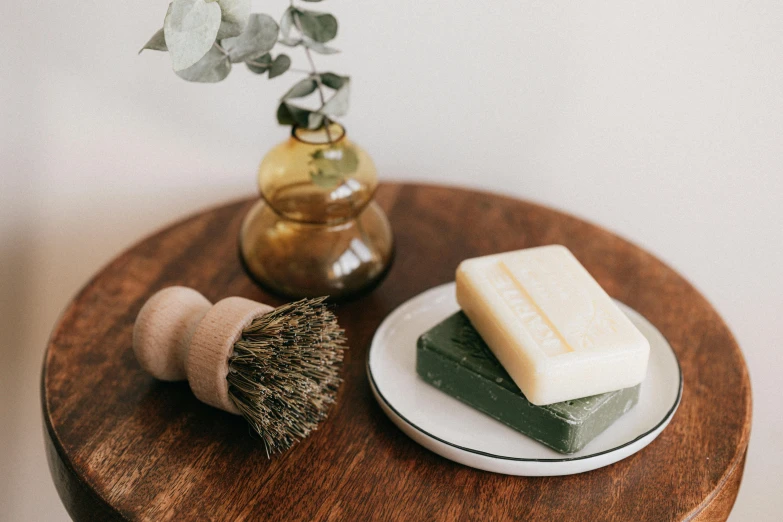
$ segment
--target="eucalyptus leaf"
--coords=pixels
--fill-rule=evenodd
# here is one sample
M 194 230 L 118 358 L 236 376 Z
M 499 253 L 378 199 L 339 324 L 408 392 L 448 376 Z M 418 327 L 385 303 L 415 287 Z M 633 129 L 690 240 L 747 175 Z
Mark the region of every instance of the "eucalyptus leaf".
M 164 33 L 164 29 L 162 28 L 157 31 L 139 51 L 139 55 L 145 49 L 161 51 L 166 51 L 168 50 L 165 39 Z
M 277 115 L 278 122 L 283 125 L 296 125 L 304 127 L 308 127 L 309 123 L 309 118 L 312 112 L 311 111 L 283 101 L 278 108 Z
M 339 88 L 335 92 L 333 96 L 317 111 L 331 117 L 338 117 L 343 116 L 348 113 L 349 104 L 350 82 L 348 78 L 346 77 Z
M 317 89 L 318 85 L 316 80 L 312 78 L 306 78 L 298 82 L 282 96 L 283 101 L 294 98 L 301 98 L 310 95 Z
M 287 37 L 289 38 L 284 37 L 279 39 L 278 42 L 279 43 L 286 46 L 291 47 L 295 47 L 303 43 L 303 41 L 301 38 Z
M 204 0 L 174 0 L 169 6 L 164 22 L 164 30 L 165 42 L 170 53 L 174 70 L 181 71 L 188 68 L 196 63 L 210 51 L 216 38 L 221 22 L 221 9 L 217 3 Z
M 290 57 L 284 54 L 279 54 L 274 60 L 271 65 L 269 69 L 269 78 L 271 79 L 281 75 L 287 71 L 290 67 L 292 62 Z
M 311 110 L 300 107 L 283 100 L 278 108 L 277 117 L 279 123 L 283 125 L 293 125 L 314 130 L 319 128 L 323 125 L 324 119 L 324 115 Z
M 336 90 L 341 88 L 345 83 L 350 81 L 350 77 L 346 76 L 341 76 L 331 72 L 321 73 L 320 76 L 321 82 L 326 86 L 332 89 Z
M 301 40 L 301 44 L 313 51 L 320 54 L 326 55 L 339 53 L 339 50 L 325 45 L 321 43 L 317 42 L 305 37 Z
M 317 129 L 323 126 L 324 120 L 324 115 L 316 112 L 310 112 L 308 119 L 307 128 L 313 130 Z
M 271 50 L 274 46 L 277 40 L 278 34 L 278 26 L 274 19 L 265 14 L 257 13 L 251 14 L 245 29 L 239 36 L 235 37 L 227 38 L 221 41 L 221 45 L 229 54 L 230 58 L 233 63 L 241 62 L 253 57 L 259 56 Z
M 288 7 L 284 12 L 281 18 L 280 25 L 280 32 L 282 36 L 281 40 L 290 38 L 291 29 L 295 26 L 293 15 L 296 8 L 293 7 Z
M 295 124 L 295 120 L 288 106 L 285 102 L 281 102 L 278 108 L 276 115 L 279 125 L 291 125 Z
M 338 23 L 335 17 L 330 14 L 304 10 L 295 10 L 293 14 L 298 22 L 298 26 L 304 35 L 316 42 L 325 43 L 335 38 L 337 34 L 338 27 Z
M 247 24 L 250 15 L 251 5 L 251 0 L 216 0 L 220 7 L 221 11 L 221 24 L 217 36 L 218 39 L 222 39 L 237 36 L 243 32 Z
M 228 57 L 214 45 L 207 54 L 195 64 L 188 68 L 180 71 L 176 71 L 177 75 L 184 79 L 192 82 L 209 83 L 215 83 L 225 79 L 231 70 L 231 63 Z
M 247 66 L 250 71 L 256 74 L 261 75 L 265 73 L 269 70 L 269 66 L 258 66 L 249 62 L 245 62 Z
M 271 54 L 267 53 L 262 56 L 247 60 L 245 62 L 248 68 L 253 72 L 257 74 L 262 74 L 268 71 L 273 61 L 272 62 Z
M 359 161 L 357 152 L 352 145 L 339 145 L 317 150 L 312 154 L 310 164 L 314 167 L 316 175 L 331 177 L 343 177 L 354 173 L 358 168 Z

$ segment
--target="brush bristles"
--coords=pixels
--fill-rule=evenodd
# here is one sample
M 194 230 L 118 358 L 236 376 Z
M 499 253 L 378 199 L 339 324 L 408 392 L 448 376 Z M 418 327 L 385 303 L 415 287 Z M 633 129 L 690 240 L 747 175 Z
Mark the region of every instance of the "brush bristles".
M 309 435 L 326 416 L 330 405 L 334 402 L 341 380 L 339 373 L 342 365 L 345 339 L 343 330 L 339 327 L 335 316 L 324 304 L 325 297 L 305 299 L 282 306 L 256 319 L 244 330 L 241 338 L 235 343 L 233 354 L 229 357 L 228 392 L 233 402 L 263 442 L 268 456 L 276 452 L 282 452 Z

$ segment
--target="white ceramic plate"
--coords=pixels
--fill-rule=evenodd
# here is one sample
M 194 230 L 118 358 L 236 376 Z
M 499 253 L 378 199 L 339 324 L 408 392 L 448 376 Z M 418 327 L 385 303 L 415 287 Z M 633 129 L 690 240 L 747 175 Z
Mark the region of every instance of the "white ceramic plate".
M 635 407 L 578 452 L 570 455 L 562 455 L 457 400 L 424 382 L 415 372 L 416 342 L 420 335 L 459 309 L 455 295 L 455 283 L 449 283 L 429 290 L 407 301 L 392 312 L 382 323 L 374 336 L 368 356 L 367 369 L 373 392 L 386 415 L 407 435 L 426 448 L 450 460 L 479 469 L 505 474 L 527 476 L 552 476 L 579 473 L 599 468 L 616 462 L 642 449 L 658 436 L 669 423 L 679 404 L 682 390 L 682 377 L 678 361 L 668 342 L 654 326 L 637 312 L 621 303 L 617 303 L 650 342 L 651 348 L 647 375 L 641 389 L 639 402 Z

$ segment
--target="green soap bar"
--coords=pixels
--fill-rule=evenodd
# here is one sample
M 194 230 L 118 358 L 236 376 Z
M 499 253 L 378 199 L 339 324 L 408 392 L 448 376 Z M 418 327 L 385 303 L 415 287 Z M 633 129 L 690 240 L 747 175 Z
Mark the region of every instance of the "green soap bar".
M 457 312 L 423 334 L 417 341 L 417 373 L 427 382 L 448 394 L 561 453 L 570 454 L 580 450 L 638 402 L 640 386 L 544 406 L 536 406 L 529 402 L 498 361 L 464 314 Z

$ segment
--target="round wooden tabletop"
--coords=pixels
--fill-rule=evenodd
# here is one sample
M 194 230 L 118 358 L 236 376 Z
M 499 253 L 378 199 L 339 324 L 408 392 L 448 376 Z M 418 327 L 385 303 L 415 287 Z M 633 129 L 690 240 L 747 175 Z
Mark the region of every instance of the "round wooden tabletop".
M 243 271 L 236 253 L 239 226 L 252 201 L 244 201 L 213 209 L 184 220 L 135 245 L 104 268 L 72 301 L 53 332 L 45 357 L 42 376 L 42 398 L 47 456 L 55 484 L 69 513 L 77 520 L 423 520 L 724 520 L 733 505 L 742 476 L 750 430 L 751 394 L 747 368 L 736 342 L 716 311 L 686 280 L 650 254 L 603 229 L 552 209 L 492 194 L 439 186 L 384 184 L 376 197 L 389 215 L 395 233 L 396 258 L 387 278 L 373 293 L 335 308 L 350 341 L 338 401 L 319 430 L 284 454 L 268 459 L 242 418 L 218 411 L 195 400 L 186 383 L 161 383 L 142 372 L 131 350 L 131 327 L 142 304 L 153 292 L 170 285 L 190 285 L 214 301 L 233 294 L 276 305 L 282 302 L 257 288 Z M 678 355 L 684 377 L 682 404 L 668 428 L 644 450 L 614 465 L 579 475 L 535 478 L 505 476 L 464 467 L 433 454 L 406 437 L 386 418 L 372 396 L 365 372 L 365 358 L 374 331 L 385 316 L 405 300 L 429 288 L 453 280 L 457 264 L 465 258 L 552 243 L 566 244 L 609 294 L 641 312 L 666 336 Z

